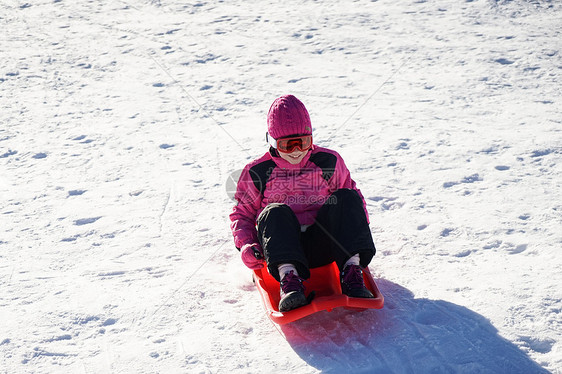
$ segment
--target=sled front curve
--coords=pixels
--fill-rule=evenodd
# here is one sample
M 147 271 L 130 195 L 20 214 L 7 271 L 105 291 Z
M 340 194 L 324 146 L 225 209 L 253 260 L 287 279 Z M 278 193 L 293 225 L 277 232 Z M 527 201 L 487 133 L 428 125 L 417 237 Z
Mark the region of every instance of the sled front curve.
M 342 307 L 361 310 L 366 309 L 381 309 L 384 304 L 384 298 L 377 286 L 368 268 L 363 269 L 363 276 L 366 286 L 376 298 L 352 298 L 341 293 L 339 270 L 335 262 L 322 267 L 311 269 L 311 277 L 303 283 L 305 287 L 305 294 L 308 298 L 310 293 L 314 291 L 315 295 L 311 303 L 293 310 L 283 313 L 278 311 L 278 306 L 280 298 L 280 284 L 269 273 L 266 267 L 254 271 L 254 280 L 269 318 L 277 324 L 286 324 L 323 310 L 330 311 L 335 308 Z

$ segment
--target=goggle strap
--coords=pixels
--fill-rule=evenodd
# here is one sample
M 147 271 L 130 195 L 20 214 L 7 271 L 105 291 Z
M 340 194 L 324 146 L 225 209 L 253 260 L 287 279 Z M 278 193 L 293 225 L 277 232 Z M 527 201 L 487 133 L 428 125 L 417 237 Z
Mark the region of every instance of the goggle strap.
M 269 145 L 270 145 L 275 149 L 277 149 L 277 141 L 266 132 L 266 139 Z

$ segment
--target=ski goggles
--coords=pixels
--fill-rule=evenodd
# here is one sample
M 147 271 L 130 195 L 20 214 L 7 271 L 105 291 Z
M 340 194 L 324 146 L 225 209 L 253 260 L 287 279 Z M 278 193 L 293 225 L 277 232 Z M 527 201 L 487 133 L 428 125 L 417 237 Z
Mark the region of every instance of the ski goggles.
M 297 149 L 301 151 L 306 151 L 312 147 L 312 135 L 305 135 L 293 136 L 284 138 L 276 139 L 272 138 L 269 134 L 266 134 L 267 141 L 272 147 L 283 153 L 292 153 Z

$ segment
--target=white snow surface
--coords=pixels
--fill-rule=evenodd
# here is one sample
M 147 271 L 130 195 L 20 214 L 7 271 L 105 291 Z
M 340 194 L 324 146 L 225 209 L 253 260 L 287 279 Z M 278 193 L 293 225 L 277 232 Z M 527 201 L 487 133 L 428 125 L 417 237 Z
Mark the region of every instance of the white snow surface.
M 525 373 L 562 372 L 562 126 L 561 83 L 562 6 L 559 0 L 512 0 L 246 1 L 209 1 L 147 0 L 131 1 L 5 0 L 0 6 L 0 372 L 12 373 Z M 265 315 L 256 290 L 232 240 L 228 216 L 234 204 L 227 193 L 229 176 L 265 152 L 266 113 L 273 99 L 284 94 L 294 94 L 305 103 L 313 120 L 315 143 L 340 152 L 367 201 L 377 253 L 370 266 L 386 299 L 383 310 L 321 312 L 284 326 L 275 326 Z

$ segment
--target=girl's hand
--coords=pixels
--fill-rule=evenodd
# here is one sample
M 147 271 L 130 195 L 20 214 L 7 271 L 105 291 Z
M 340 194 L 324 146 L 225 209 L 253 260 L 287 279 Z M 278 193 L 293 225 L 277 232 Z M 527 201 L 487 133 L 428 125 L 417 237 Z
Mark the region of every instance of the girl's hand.
M 241 258 L 244 264 L 250 269 L 255 270 L 263 268 L 265 263 L 262 251 L 258 244 L 247 244 L 242 247 L 241 252 Z

